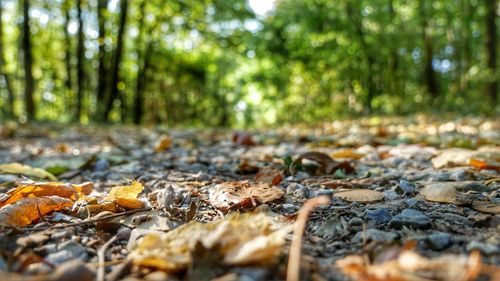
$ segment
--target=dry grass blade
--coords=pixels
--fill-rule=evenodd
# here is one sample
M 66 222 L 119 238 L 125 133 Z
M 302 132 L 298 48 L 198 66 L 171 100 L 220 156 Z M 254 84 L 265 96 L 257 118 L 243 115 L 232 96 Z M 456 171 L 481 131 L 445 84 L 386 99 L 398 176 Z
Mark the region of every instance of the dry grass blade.
M 308 200 L 299 211 L 295 224 L 294 228 L 292 241 L 290 249 L 287 271 L 287 281 L 299 281 L 300 269 L 301 247 L 302 239 L 305 228 L 310 212 L 316 207 L 322 205 L 326 205 L 330 203 L 330 198 L 326 196 L 319 196 Z

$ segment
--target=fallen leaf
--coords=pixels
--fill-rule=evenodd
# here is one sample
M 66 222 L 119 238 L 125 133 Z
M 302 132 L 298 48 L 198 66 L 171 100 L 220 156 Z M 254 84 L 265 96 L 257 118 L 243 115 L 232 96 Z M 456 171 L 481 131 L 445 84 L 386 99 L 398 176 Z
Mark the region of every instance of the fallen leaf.
M 59 182 L 33 182 L 23 182 L 14 189 L 4 194 L 0 195 L 0 208 L 6 205 L 11 204 L 24 198 L 33 197 L 38 197 L 55 195 L 75 201 L 81 196 L 90 194 L 92 190 L 93 184 L 89 182 L 84 183 L 79 185 Z
M 343 170 L 347 173 L 351 173 L 354 172 L 354 168 L 347 161 L 339 162 L 334 161 L 331 157 L 326 154 L 319 152 L 308 152 L 300 155 L 292 162 L 289 169 L 291 174 L 294 174 L 298 171 L 303 170 L 310 173 L 317 175 L 328 174 L 332 174 L 339 170 Z M 303 160 L 310 161 L 317 163 L 317 165 L 304 163 Z
M 38 168 L 34 168 L 30 166 L 21 164 L 19 163 L 9 163 L 7 164 L 0 164 L 0 174 L 14 174 L 23 175 L 28 177 L 32 177 L 40 179 L 46 179 L 54 181 L 58 180 L 55 176 L 48 172 L 42 169 Z
M 420 193 L 426 200 L 435 202 L 450 203 L 458 204 L 460 202 L 457 198 L 458 193 L 454 184 L 446 182 L 444 183 L 435 183 L 429 184 L 423 187 L 420 191 Z
M 282 182 L 284 178 L 284 174 L 283 171 L 274 168 L 268 167 L 266 167 L 259 170 L 255 177 L 256 182 L 266 183 L 272 185 L 277 185 Z
M 137 196 L 142 192 L 144 188 L 142 184 L 134 180 L 130 185 L 126 186 L 118 186 L 114 187 L 110 190 L 109 195 L 104 198 L 104 201 L 110 201 L 122 207 L 130 209 L 137 209 L 143 207 L 144 203 L 138 199 L 137 201 Z
M 178 271 L 186 268 L 192 261 L 192 254 L 197 243 L 201 243 L 206 248 L 216 252 L 223 258 L 222 262 L 228 265 L 269 265 L 274 263 L 279 254 L 279 250 L 285 241 L 285 235 L 291 231 L 291 224 L 285 224 L 282 220 L 272 219 L 264 213 L 231 213 L 223 219 L 204 224 L 196 221 L 192 221 L 167 233 L 159 233 L 147 234 L 129 249 L 129 256 L 136 265 L 155 268 L 169 272 Z
M 274 201 L 283 197 L 284 195 L 284 191 L 276 187 L 270 186 L 269 184 L 261 183 L 252 184 L 246 181 L 239 182 L 228 182 L 216 185 L 215 187 L 209 190 L 209 200 L 212 205 L 219 209 L 224 210 L 242 208 L 255 207 L 260 204 Z
M 479 159 L 472 158 L 469 160 L 469 164 L 474 167 L 481 170 L 484 169 L 491 170 L 500 171 L 500 164 L 499 166 L 496 162 L 495 164 L 491 163 L 487 163 L 486 161 Z
M 12 204 L 5 206 L 0 209 L 0 224 L 8 226 L 25 226 L 30 224 L 41 217 L 51 212 L 69 208 L 73 205 L 73 201 L 69 199 L 56 196 L 45 196 L 43 197 L 38 197 L 24 198 Z
M 409 250 L 404 250 L 394 259 L 389 260 L 379 264 L 370 264 L 363 256 L 351 255 L 336 261 L 335 266 L 355 281 L 382 281 L 386 280 L 395 281 L 429 281 L 433 280 L 448 281 L 462 281 L 475 280 L 481 273 L 482 267 L 480 253 L 475 251 L 468 256 L 462 255 L 443 255 L 435 258 L 429 259 Z
M 168 149 L 172 146 L 172 142 L 170 137 L 165 135 L 159 138 L 155 144 L 154 149 L 155 152 L 160 152 L 164 151 Z
M 354 150 L 350 149 L 343 149 L 334 152 L 330 154 L 330 157 L 335 158 L 342 158 L 359 159 L 361 158 L 365 155 L 355 152 Z
M 347 201 L 354 202 L 359 202 L 366 203 L 379 201 L 383 199 L 384 198 L 384 194 L 380 192 L 368 189 L 352 189 L 354 190 L 350 190 L 338 192 L 333 195 L 334 197 L 341 198 Z
M 500 204 L 492 202 L 486 201 L 474 200 L 472 203 L 472 208 L 478 211 L 486 213 L 496 214 L 500 214 Z
M 248 133 L 240 132 L 235 132 L 232 137 L 233 143 L 237 144 L 235 145 L 250 146 L 254 146 L 256 145 L 252 138 L 252 135 Z

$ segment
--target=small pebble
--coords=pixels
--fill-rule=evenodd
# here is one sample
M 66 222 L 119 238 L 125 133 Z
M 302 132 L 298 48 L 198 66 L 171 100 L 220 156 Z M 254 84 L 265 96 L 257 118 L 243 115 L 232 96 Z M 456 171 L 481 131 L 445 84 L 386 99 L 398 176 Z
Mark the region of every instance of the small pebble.
M 429 245 L 431 249 L 439 251 L 444 249 L 450 245 L 452 241 L 451 236 L 447 233 L 440 232 L 438 233 L 434 233 L 428 236 L 427 239 L 428 245 Z
M 368 210 L 366 214 L 366 216 L 367 220 L 372 221 L 376 224 L 383 224 L 389 222 L 393 217 L 388 208 L 377 208 L 379 209 L 372 210 Z
M 389 226 L 396 228 L 402 228 L 403 226 L 416 228 L 420 229 L 429 228 L 431 225 L 431 219 L 420 211 L 412 209 L 404 209 L 401 213 L 397 215 L 390 221 Z

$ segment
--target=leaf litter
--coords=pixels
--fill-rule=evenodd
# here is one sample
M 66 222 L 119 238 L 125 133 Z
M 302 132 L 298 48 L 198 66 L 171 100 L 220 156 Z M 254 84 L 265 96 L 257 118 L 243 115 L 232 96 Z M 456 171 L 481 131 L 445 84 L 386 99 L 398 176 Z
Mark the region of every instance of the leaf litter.
M 111 130 L 96 128 L 48 128 L 30 139 L 30 127 L 18 128 L 4 140 L 0 152 L 0 272 L 9 278 L 55 278 L 79 272 L 89 280 L 154 280 L 336 280 L 497 280 L 500 262 L 499 211 L 500 204 L 498 154 L 500 124 L 496 121 L 477 118 L 456 120 L 452 131 L 445 123 L 420 116 L 406 119 L 389 118 L 336 121 L 318 130 L 298 127 L 264 131 L 246 132 L 116 128 Z M 45 170 L 47 166 L 58 175 L 59 181 Z

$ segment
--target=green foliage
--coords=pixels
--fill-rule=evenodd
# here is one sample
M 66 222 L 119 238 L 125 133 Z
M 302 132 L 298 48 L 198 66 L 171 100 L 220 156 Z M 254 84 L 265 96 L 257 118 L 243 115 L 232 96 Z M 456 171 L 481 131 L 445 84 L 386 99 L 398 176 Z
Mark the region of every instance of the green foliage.
M 119 88 L 120 97 L 114 101 L 109 121 L 128 123 L 135 121 L 134 112 L 142 115 L 138 120 L 148 124 L 157 123 L 186 126 L 253 126 L 318 121 L 368 113 L 387 114 L 403 114 L 418 111 L 457 111 L 461 113 L 498 113 L 499 107 L 494 105 L 495 97 L 484 89 L 499 80 L 499 72 L 488 63 L 486 18 L 489 7 L 481 1 L 452 1 L 364 0 L 360 1 L 292 0 L 275 1 L 275 6 L 265 14 L 255 14 L 246 0 L 225 1 L 221 0 L 144 0 L 130 1 L 118 84 L 108 86 Z M 76 77 L 77 19 L 75 1 L 67 0 L 50 1 L 30 0 L 33 71 L 35 82 L 34 98 L 38 108 L 37 119 L 64 122 L 73 121 L 77 100 L 77 81 L 84 81 L 81 122 L 102 121 L 100 107 L 107 101 L 97 97 L 99 58 L 97 8 L 99 0 L 82 1 L 85 41 L 84 77 Z M 2 40 L 5 63 L 0 69 L 0 107 L 10 107 L 4 75 L 13 79 L 14 111 L 21 122 L 27 119 L 23 105 L 24 77 L 20 47 L 22 28 L 22 1 L 5 0 L 1 2 L 3 34 Z M 121 0 L 110 0 L 104 12 L 105 30 L 103 61 L 107 70 L 111 71 L 117 47 Z M 432 74 L 437 80 L 438 95 L 431 95 L 426 80 Z M 425 72 L 426 56 L 430 56 L 431 72 Z M 142 111 L 137 111 L 137 96 L 143 97 Z M 0 118 L 7 118 L 10 111 L 2 109 Z M 429 45 L 424 45 L 424 37 L 429 39 Z M 64 20 L 67 12 L 70 21 Z

